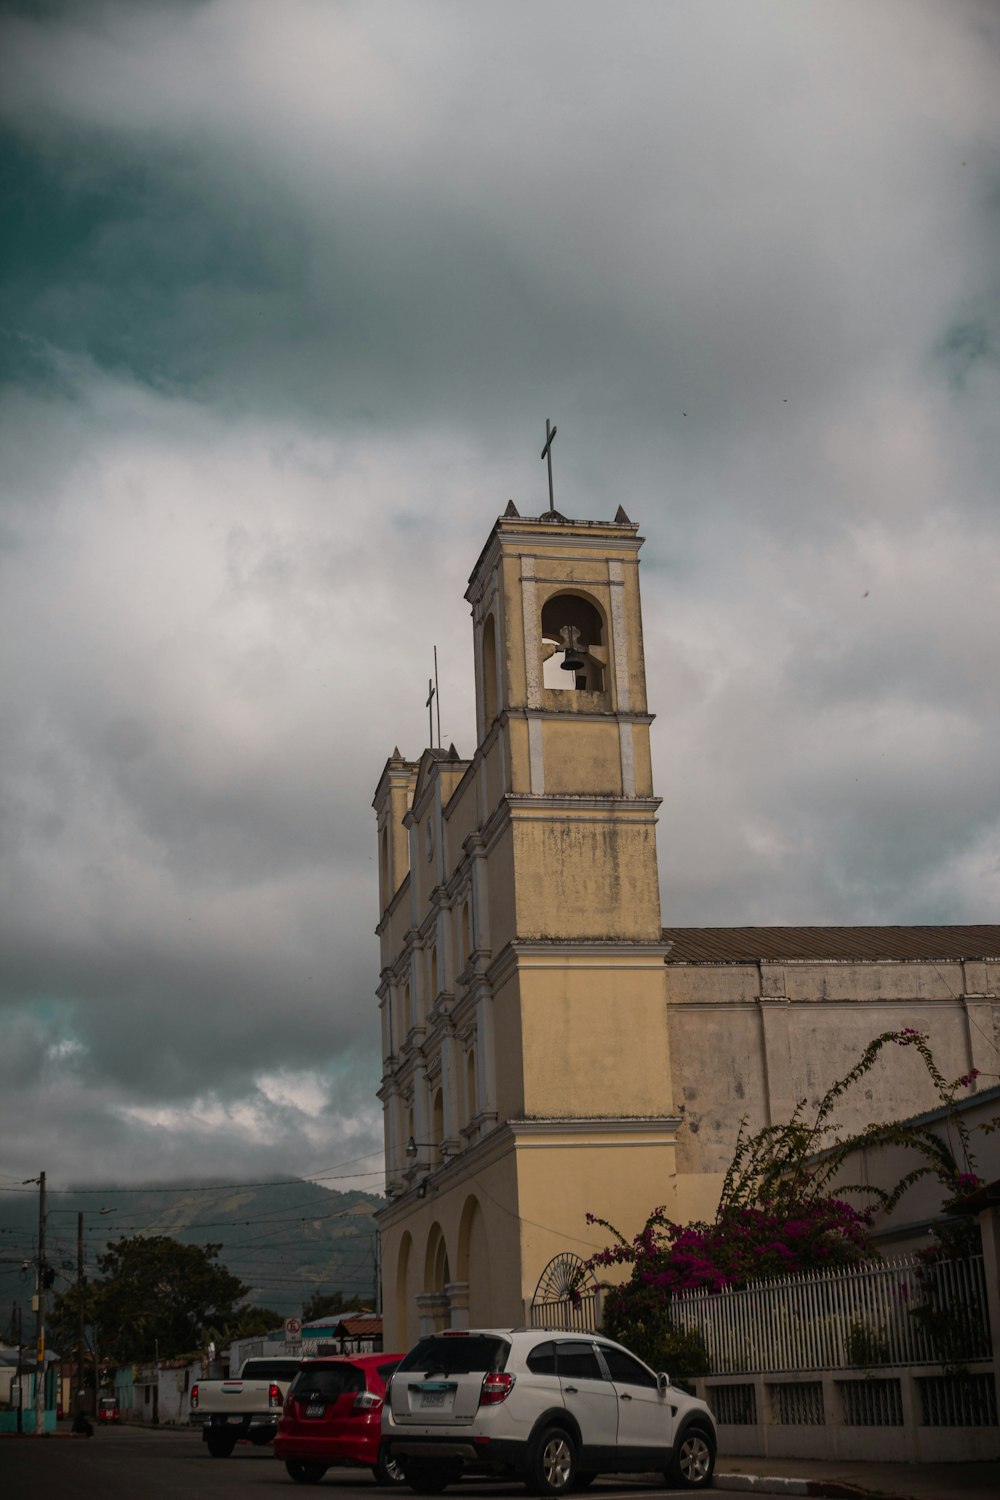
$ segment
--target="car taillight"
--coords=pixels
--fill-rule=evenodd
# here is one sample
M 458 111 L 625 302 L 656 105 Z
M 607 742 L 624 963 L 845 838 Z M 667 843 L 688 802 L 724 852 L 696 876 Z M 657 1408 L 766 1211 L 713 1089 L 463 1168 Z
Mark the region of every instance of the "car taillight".
M 190 1397 L 191 1409 L 197 1409 L 199 1402 L 199 1387 L 196 1382 L 191 1388 Z
M 505 1372 L 492 1372 L 486 1374 L 483 1381 L 479 1402 L 480 1406 L 500 1404 L 507 1398 L 513 1386 L 515 1378 L 512 1374 Z
M 366 1390 L 357 1395 L 353 1404 L 352 1410 L 356 1412 L 365 1411 L 375 1411 L 381 1408 L 383 1404 L 382 1396 Z
M 283 1406 L 283 1397 L 279 1386 L 275 1383 L 271 1383 L 269 1387 L 268 1402 L 270 1408 L 279 1408 Z

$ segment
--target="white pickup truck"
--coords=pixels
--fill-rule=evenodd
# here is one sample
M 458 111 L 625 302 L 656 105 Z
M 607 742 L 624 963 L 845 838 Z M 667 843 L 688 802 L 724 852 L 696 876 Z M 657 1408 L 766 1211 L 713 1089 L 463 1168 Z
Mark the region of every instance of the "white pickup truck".
M 293 1357 L 260 1357 L 246 1360 L 236 1378 L 199 1381 L 192 1386 L 190 1396 L 190 1423 L 202 1426 L 202 1436 L 212 1457 L 228 1457 L 241 1437 L 263 1446 L 273 1440 L 288 1388 L 299 1368 L 299 1360 Z

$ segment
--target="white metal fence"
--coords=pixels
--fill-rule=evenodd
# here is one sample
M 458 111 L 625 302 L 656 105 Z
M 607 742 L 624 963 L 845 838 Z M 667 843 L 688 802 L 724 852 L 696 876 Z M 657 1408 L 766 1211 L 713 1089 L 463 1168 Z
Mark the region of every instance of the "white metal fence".
M 530 1326 L 578 1332 L 593 1331 L 600 1327 L 600 1291 L 597 1287 L 580 1292 L 575 1299 L 568 1297 L 533 1303 L 530 1308 Z
M 700 1332 L 707 1346 L 712 1374 L 765 1373 L 885 1366 L 948 1365 L 992 1356 L 982 1256 L 927 1265 L 913 1258 L 865 1264 L 759 1283 L 741 1290 L 712 1293 L 703 1290 L 672 1299 L 671 1310 L 676 1324 Z

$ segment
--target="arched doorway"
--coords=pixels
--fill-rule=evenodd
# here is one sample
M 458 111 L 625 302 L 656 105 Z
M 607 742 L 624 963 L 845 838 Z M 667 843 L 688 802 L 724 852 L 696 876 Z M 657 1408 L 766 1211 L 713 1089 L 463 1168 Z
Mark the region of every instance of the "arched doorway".
M 408 1283 L 412 1253 L 412 1238 L 408 1230 L 403 1235 L 397 1256 L 395 1286 L 395 1320 L 398 1340 L 401 1348 L 407 1349 L 413 1341 L 414 1330 L 409 1312 L 410 1300 Z
M 493 1317 L 493 1302 L 490 1249 L 483 1212 L 476 1196 L 470 1195 L 464 1204 L 459 1228 L 457 1273 L 458 1283 L 467 1298 L 468 1326 L 474 1327 L 487 1325 Z
M 451 1306 L 447 1288 L 451 1278 L 449 1259 L 446 1240 L 440 1225 L 436 1220 L 428 1233 L 424 1261 L 423 1291 L 416 1298 L 420 1321 L 420 1336 L 436 1332 L 449 1326 Z

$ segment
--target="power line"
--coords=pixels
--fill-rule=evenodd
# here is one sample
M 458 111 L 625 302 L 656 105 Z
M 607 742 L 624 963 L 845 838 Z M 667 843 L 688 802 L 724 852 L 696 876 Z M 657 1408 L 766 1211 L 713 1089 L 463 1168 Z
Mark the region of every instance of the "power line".
M 354 1158 L 350 1158 L 336 1164 L 324 1172 L 312 1173 L 306 1178 L 301 1177 L 255 1182 L 206 1182 L 176 1185 L 150 1184 L 107 1186 L 96 1188 L 47 1189 L 47 1196 L 102 1195 L 106 1197 L 116 1193 L 185 1193 L 272 1187 L 300 1187 L 306 1182 L 320 1183 L 333 1180 L 357 1180 L 363 1177 L 380 1177 L 383 1169 L 346 1172 L 341 1169 L 360 1163 L 383 1157 L 382 1147 Z M 33 1191 L 29 1188 L 20 1186 L 3 1190 L 11 1192 Z M 23 1184 L 23 1178 L 12 1178 L 8 1179 Z

